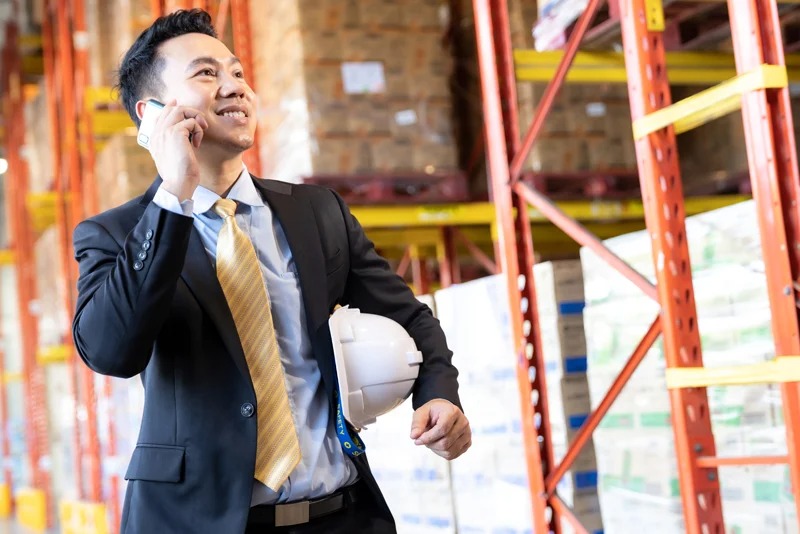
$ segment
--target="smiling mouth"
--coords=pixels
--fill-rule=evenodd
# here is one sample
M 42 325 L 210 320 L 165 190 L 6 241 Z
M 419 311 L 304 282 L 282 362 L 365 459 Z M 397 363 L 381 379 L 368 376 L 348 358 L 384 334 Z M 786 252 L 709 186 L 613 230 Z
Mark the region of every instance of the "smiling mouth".
M 222 113 L 218 113 L 217 115 L 226 117 L 239 118 L 245 118 L 249 115 L 243 111 L 227 111 Z

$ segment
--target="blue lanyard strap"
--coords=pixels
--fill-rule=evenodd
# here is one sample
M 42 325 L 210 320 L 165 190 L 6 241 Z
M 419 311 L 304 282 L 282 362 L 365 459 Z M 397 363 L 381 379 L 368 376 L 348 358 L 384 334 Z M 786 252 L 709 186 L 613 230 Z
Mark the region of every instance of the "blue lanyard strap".
M 352 437 L 349 431 L 346 422 L 344 418 L 340 392 L 337 384 L 334 394 L 334 398 L 336 405 L 336 433 L 344 451 L 351 457 L 355 457 L 359 456 L 365 452 L 365 445 L 360 439 L 357 433 L 353 432 Z

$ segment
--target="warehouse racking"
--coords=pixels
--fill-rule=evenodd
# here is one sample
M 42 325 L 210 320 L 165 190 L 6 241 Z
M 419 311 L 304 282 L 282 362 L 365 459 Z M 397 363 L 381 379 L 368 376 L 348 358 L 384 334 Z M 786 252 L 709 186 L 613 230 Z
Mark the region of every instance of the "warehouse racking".
M 510 49 L 505 0 L 473 0 L 484 94 L 487 157 L 493 186 L 493 203 L 411 206 L 357 207 L 353 210 L 381 248 L 399 251 L 399 274 L 411 270 L 415 290 L 426 294 L 434 285 L 426 258 L 437 259 L 441 287 L 460 281 L 458 243 L 489 273 L 497 270 L 491 249 L 508 278 L 512 305 L 518 312 L 514 325 L 520 359 L 520 378 L 535 526 L 559 530 L 557 518 L 571 515 L 553 492 L 557 481 L 659 333 L 665 334 L 671 366 L 701 365 L 697 329 L 680 333 L 674 321 L 680 316 L 684 324 L 694 324 L 691 275 L 662 272 L 656 287 L 609 254 L 602 254 L 665 306 L 663 318 L 656 319 L 601 409 L 588 421 L 564 463 L 555 467 L 548 446 L 545 378 L 540 366 L 533 279 L 519 274 L 532 272 L 534 240 L 539 252 L 550 239 L 563 244 L 562 233 L 553 234 L 549 220 L 569 235 L 603 253 L 602 244 L 585 229 L 605 238 L 641 227 L 642 217 L 659 239 L 655 244 L 677 267 L 687 260 L 686 246 L 680 246 L 684 216 L 742 200 L 740 196 L 683 200 L 675 161 L 674 132 L 662 122 L 652 126 L 645 115 L 667 106 L 670 100 L 667 80 L 707 84 L 721 82 L 764 64 L 784 65 L 779 39 L 766 40 L 763 58 L 739 56 L 738 71 L 729 54 L 664 53 L 659 34 L 661 6 L 658 0 L 624 0 L 605 23 L 591 27 L 592 17 L 601 2 L 592 0 L 576 27 L 565 52 L 537 53 Z M 47 0 L 42 39 L 42 65 L 19 51 L 21 36 L 13 21 L 8 27 L 3 56 L 3 106 L 6 146 L 12 179 L 6 181 L 13 251 L 0 251 L 0 265 L 15 264 L 25 366 L 20 376 L 3 372 L 3 382 L 21 379 L 28 399 L 28 459 L 33 475 L 31 488 L 11 488 L 8 473 L 0 497 L 16 495 L 16 506 L 29 525 L 52 524 L 54 509 L 47 470 L 41 465 L 48 444 L 43 365 L 68 361 L 75 400 L 75 462 L 79 501 L 67 503 L 61 518 L 82 515 L 87 523 L 109 515 L 111 525 L 119 525 L 119 478 L 112 474 L 107 511 L 102 505 L 103 455 L 114 455 L 113 428 L 107 429 L 110 450 L 100 451 L 97 411 L 98 397 L 110 401 L 110 379 L 98 389 L 92 373 L 77 360 L 68 329 L 60 346 L 39 347 L 36 318 L 28 303 L 37 299 L 34 246 L 38 234 L 50 225 L 57 228 L 60 244 L 54 253 L 66 291 L 61 305 L 72 315 L 76 265 L 71 256 L 71 230 L 80 219 L 98 211 L 93 171 L 95 150 L 108 135 L 131 126 L 125 112 L 108 105 L 114 100 L 109 88 L 89 87 L 84 0 Z M 637 143 L 644 201 L 625 200 L 550 202 L 525 182 L 517 181 L 525 157 L 566 74 L 573 81 L 629 81 L 640 137 Z M 788 318 L 775 327 L 780 356 L 800 354 L 793 294 L 798 259 L 787 257 L 786 243 L 796 243 L 798 219 L 786 202 L 795 193 L 768 185 L 798 185 L 786 88 L 780 70 L 760 69 L 766 83 L 746 86 L 747 77 L 725 87 L 736 97 L 747 88 L 752 93 L 743 107 L 750 114 L 754 105 L 776 113 L 767 126 L 753 116 L 748 125 L 748 145 L 771 137 L 756 130 L 777 123 L 774 147 L 758 146 L 751 153 L 753 188 L 763 214 L 771 213 L 772 204 L 782 208 L 764 234 L 784 242 L 765 242 L 774 308 Z M 681 416 L 676 429 L 682 473 L 681 484 L 689 528 L 693 533 L 706 523 L 714 533 L 722 524 L 715 467 L 736 460 L 715 458 L 708 420 L 692 422 Z M 62 134 L 53 138 L 55 189 L 46 193 L 31 193 L 24 159 L 25 121 L 22 113 L 28 87 L 24 77 L 31 71 L 45 75 L 51 129 Z M 236 53 L 252 71 L 247 0 L 151 0 L 153 16 L 179 8 L 201 7 L 212 12 L 221 34 L 230 30 Z M 521 142 L 514 107 L 516 81 L 553 80 L 531 131 Z M 576 53 L 581 33 L 591 33 L 596 39 L 617 28 L 627 43 L 626 53 Z M 685 390 L 677 386 L 672 395 L 675 414 L 685 414 L 689 405 L 702 414 L 704 397 L 701 387 Z M 765 26 L 775 26 L 775 3 L 731 0 L 731 10 L 758 9 Z M 661 191 L 654 167 L 669 164 L 676 183 Z M 760 157 L 775 149 L 794 164 L 772 169 Z M 673 384 L 706 385 L 709 380 L 697 371 L 690 378 L 674 375 Z M 785 385 L 787 414 L 800 409 L 794 385 Z M 758 50 L 744 27 L 737 27 L 737 48 Z M 800 450 L 790 447 L 794 487 L 800 482 L 796 457 Z M 653 145 L 674 156 L 671 162 L 653 161 Z M 257 146 L 245 155 L 249 168 L 260 169 Z M 697 358 L 681 361 L 680 346 L 698 347 Z M 633 24 L 639 13 L 650 13 L 649 27 Z M 665 95 L 656 107 L 645 101 L 650 93 Z M 674 290 L 690 297 L 678 304 L 671 299 Z M 648 38 L 648 55 L 634 44 Z M 678 208 L 670 216 L 663 215 L 664 205 Z M 538 405 L 529 404 L 532 391 L 538 391 Z M 538 433 L 533 421 L 536 414 L 543 421 Z M 784 458 L 755 458 L 763 464 Z M 0 424 L 5 425 L 5 411 L 0 409 Z M 566 71 L 574 57 L 577 69 Z M 707 509 L 697 502 L 701 493 Z M 795 57 L 786 64 L 800 66 Z M 677 248 L 668 244 L 676 236 Z
M 655 286 L 603 246 L 602 242 L 519 177 L 525 160 L 602 2 L 590 0 L 571 34 L 524 139 L 520 139 L 516 106 L 515 65 L 505 0 L 474 0 L 489 166 L 499 227 L 500 263 L 506 276 L 512 316 L 533 514 L 534 532 L 560 531 L 560 518 L 566 519 L 578 532 L 587 532 L 553 490 L 659 334 L 664 340 L 681 493 L 687 533 L 724 532 L 717 466 L 726 465 L 789 463 L 793 489 L 800 487 L 800 440 L 797 415 L 800 404 L 796 370 L 798 350 L 798 240 L 798 173 L 788 89 L 788 78 L 776 1 L 764 0 L 728 0 L 737 76 L 686 100 L 672 105 L 670 93 L 670 62 L 695 70 L 685 80 L 698 80 L 698 70 L 707 76 L 699 84 L 718 80 L 720 58 L 730 70 L 731 58 L 665 55 L 664 8 L 659 0 L 630 0 L 614 5 L 618 18 L 605 27 L 620 27 L 624 51 L 620 54 L 585 54 L 579 59 L 585 68 L 573 77 L 585 81 L 627 81 L 647 227 L 651 235 L 657 278 Z M 686 216 L 675 135 L 739 108 L 743 111 L 751 181 L 758 209 L 777 356 L 777 362 L 713 372 L 703 368 L 684 221 Z M 549 437 L 546 380 L 537 323 L 535 288 L 532 276 L 534 252 L 526 206 L 533 205 L 578 242 L 590 248 L 662 306 L 660 312 L 605 397 L 580 430 L 560 465 L 555 465 Z M 789 453 L 784 457 L 716 458 L 705 386 L 781 382 Z M 520 63 L 537 58 L 535 53 L 522 54 Z

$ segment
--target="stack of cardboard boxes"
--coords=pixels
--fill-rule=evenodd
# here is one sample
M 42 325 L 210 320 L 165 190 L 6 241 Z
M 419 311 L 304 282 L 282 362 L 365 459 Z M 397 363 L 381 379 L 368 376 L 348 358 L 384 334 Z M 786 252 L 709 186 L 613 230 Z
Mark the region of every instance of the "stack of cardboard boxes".
M 584 299 L 583 274 L 579 260 L 538 263 L 534 269 L 538 305 L 540 333 L 545 360 L 551 432 L 555 461 L 559 463 L 566 453 L 576 434 L 591 412 L 591 401 L 587 374 L 586 343 L 583 318 Z M 574 511 L 589 533 L 602 532 L 603 526 L 597 490 L 598 476 L 594 446 L 591 438 L 567 474 L 558 485 L 558 494 Z M 563 530 L 570 532 L 570 528 L 565 525 Z
M 532 527 L 531 499 L 521 421 L 521 407 L 516 374 L 517 357 L 513 349 L 505 279 L 501 276 L 492 276 L 438 291 L 435 295 L 437 315 L 445 332 L 460 374 L 460 393 L 464 409 L 471 423 L 473 434 L 473 446 L 467 454 L 451 463 L 451 489 L 458 532 L 529 532 Z M 585 374 L 585 347 L 580 313 L 583 306 L 580 266 L 576 261 L 562 264 L 543 264 L 537 269 L 542 315 L 543 352 L 546 360 L 551 432 L 557 461 L 565 454 L 568 445 L 590 410 L 589 390 Z M 603 531 L 596 488 L 597 480 L 594 452 L 590 442 L 558 487 L 558 495 L 571 505 L 590 532 Z
M 377 422 L 361 432 L 360 436 L 365 444 L 372 471 L 393 514 L 399 534 L 453 534 L 456 530 L 456 523 L 450 464 L 423 446 L 418 446 L 409 438 L 413 413 L 412 403 L 410 399 L 401 406 L 379 418 Z M 417 297 L 435 312 L 434 298 L 430 294 Z
M 262 21 L 252 27 L 255 70 L 252 74 L 259 97 L 259 129 L 262 165 L 266 177 L 290 181 L 313 175 L 353 173 L 432 172 L 456 168 L 449 80 L 451 69 L 450 54 L 443 45 L 447 14 L 446 3 L 436 0 L 373 0 L 366 2 L 326 0 L 275 0 L 250 3 L 252 20 Z
M 96 157 L 96 165 L 95 169 L 100 209 L 105 210 L 118 206 L 139 195 L 143 194 L 156 177 L 157 171 L 151 156 L 147 150 L 138 145 L 135 135 L 120 133 L 110 139 Z
M 595 434 L 603 518 L 608 529 L 617 532 L 684 532 L 671 423 L 671 407 L 664 377 L 665 361 L 661 344 L 651 349 Z M 752 364 L 772 358 L 775 354 L 771 331 L 771 321 L 754 204 L 747 202 L 687 219 L 687 241 L 690 250 L 704 366 Z M 581 253 L 584 268 L 587 306 L 585 311 L 589 382 L 593 406 L 598 403 L 658 312 L 658 306 L 586 248 Z M 718 457 L 786 454 L 779 390 L 773 384 L 742 387 L 708 387 L 709 404 Z M 737 532 L 797 532 L 797 520 L 789 493 L 785 466 L 765 468 L 728 468 L 720 470 L 725 526 Z M 652 280 L 654 273 L 648 234 L 643 231 L 608 240 L 605 245 Z
M 627 89 L 624 84 L 565 84 L 561 89 L 528 160 L 528 170 L 549 173 L 564 173 L 584 171 L 629 171 L 636 168 L 636 162 Z M 535 3 L 518 0 L 510 0 L 509 5 L 509 22 L 511 29 L 512 46 L 516 49 L 534 49 L 532 30 L 539 16 Z M 546 86 L 542 83 L 532 83 L 523 82 L 517 84 L 517 96 L 520 126 L 524 133 L 531 123 Z
M 149 0 L 86 0 L 87 32 L 89 51 L 91 84 L 98 86 L 110 86 L 114 84 L 116 71 L 122 58 L 139 34 L 153 22 L 151 3 Z

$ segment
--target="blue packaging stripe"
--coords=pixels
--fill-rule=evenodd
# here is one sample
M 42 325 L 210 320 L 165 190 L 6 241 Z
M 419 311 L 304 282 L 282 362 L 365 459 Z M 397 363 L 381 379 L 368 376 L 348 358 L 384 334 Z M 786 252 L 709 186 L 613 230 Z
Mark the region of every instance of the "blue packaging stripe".
M 559 315 L 578 315 L 582 313 L 585 307 L 585 301 L 563 301 L 558 303 Z
M 567 357 L 564 361 L 565 371 L 568 373 L 578 373 L 587 372 L 588 368 L 588 359 L 586 355 L 581 356 Z
M 582 489 L 593 488 L 597 487 L 598 483 L 598 475 L 597 471 L 586 471 L 584 472 L 579 472 L 575 473 L 575 485 L 576 489 Z
M 450 521 L 448 518 L 436 517 L 428 517 L 426 521 L 427 524 L 438 528 L 445 528 L 450 526 Z
M 588 414 L 578 414 L 569 416 L 568 422 L 571 429 L 578 429 L 581 427 L 588 417 Z

